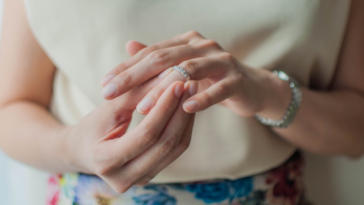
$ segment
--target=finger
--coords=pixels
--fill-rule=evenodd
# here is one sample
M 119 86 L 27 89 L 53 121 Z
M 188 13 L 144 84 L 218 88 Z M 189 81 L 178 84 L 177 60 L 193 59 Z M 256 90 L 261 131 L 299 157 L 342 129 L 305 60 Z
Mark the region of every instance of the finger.
M 103 97 L 109 100 L 114 98 L 126 92 L 136 86 L 143 83 L 168 68 L 179 63 L 192 58 L 199 57 L 198 50 L 193 49 L 190 45 L 182 45 L 169 48 L 158 50 L 152 53 L 142 60 L 127 70 L 126 70 L 115 77 L 103 88 L 102 93 Z
M 125 134 L 125 132 L 129 126 L 128 120 L 130 122 L 133 113 L 136 108 L 136 105 L 144 98 L 146 94 L 160 82 L 164 79 L 162 78 L 154 78 L 149 81 L 141 85 L 134 88 L 130 91 L 119 97 L 115 99 L 110 101 L 106 101 L 100 105 L 100 107 L 103 113 L 101 121 L 105 122 L 108 126 L 104 128 L 106 134 L 100 141 L 104 143 L 113 139 L 118 138 Z M 102 163 L 104 160 L 104 158 L 97 155 L 96 161 Z M 101 151 L 102 149 L 99 150 L 103 153 L 105 151 Z
M 126 49 L 128 53 L 131 57 L 133 56 L 141 50 L 146 47 L 148 46 L 146 45 L 145 45 L 136 41 L 131 40 L 129 41 L 128 41 L 126 45 Z
M 231 55 L 227 53 L 222 53 L 222 54 L 209 57 L 203 57 L 186 60 L 179 65 L 181 67 L 188 73 L 191 79 L 196 80 L 200 80 L 213 77 L 218 78 L 218 76 L 222 76 L 223 75 L 230 70 L 235 68 L 236 66 L 235 58 Z
M 164 80 L 157 85 L 138 103 L 137 107 L 137 111 L 142 114 L 148 114 L 149 112 L 153 107 L 158 100 L 161 95 L 168 86 L 170 84 L 181 79 L 185 80 L 184 77 L 177 72 L 171 72 Z M 198 83 L 195 81 L 188 81 L 189 85 L 189 88 L 191 96 L 196 94 L 197 92 L 197 87 Z M 146 102 L 151 102 L 146 107 Z
M 235 94 L 238 90 L 238 76 L 233 76 L 232 74 L 232 76 L 222 79 L 224 80 L 219 81 L 211 86 L 205 90 L 193 96 L 185 102 L 184 101 L 183 107 L 185 111 L 189 113 L 193 113 L 204 110 L 211 106 L 224 100 Z
M 221 57 L 214 57 L 212 58 L 208 57 L 204 57 L 192 59 L 184 62 L 179 65 L 187 71 L 191 77 L 191 79 L 197 80 L 201 80 L 206 78 L 210 78 L 214 81 L 218 81 L 223 77 L 225 77 L 225 73 L 232 69 L 234 65 L 231 64 L 223 54 Z M 161 95 L 168 86 L 171 83 L 178 80 L 185 80 L 185 78 L 182 74 L 177 71 L 175 71 L 167 77 L 149 92 L 138 105 L 137 108 L 138 112 L 142 114 L 147 114 L 157 101 Z
M 166 40 L 163 41 L 150 46 L 148 46 L 139 51 L 129 59 L 126 61 L 120 64 L 113 69 L 107 74 L 105 76 L 102 81 L 102 86 L 104 86 L 108 84 L 113 78 L 122 72 L 126 70 L 140 61 L 153 52 L 162 49 L 175 46 L 184 45 L 188 43 L 189 42 L 182 39 L 177 37 L 177 38 L 170 39 Z
M 104 124 L 109 126 L 104 127 L 104 131 L 105 135 L 102 139 L 99 139 L 103 144 L 99 150 L 100 153 L 105 153 L 107 156 L 109 146 L 104 145 L 113 139 L 119 138 L 124 135 L 128 127 L 133 113 L 136 108 L 137 103 L 153 88 L 161 81 L 164 79 L 162 78 L 154 78 L 149 81 L 141 85 L 136 87 L 122 96 L 113 100 L 109 101 L 105 101 L 100 107 L 103 113 L 101 121 L 105 122 Z M 105 158 L 99 154 L 95 158 L 96 164 L 104 164 L 104 162 L 108 157 Z M 107 164 L 108 160 L 106 160 Z M 108 147 L 105 149 L 103 148 Z
M 193 44 L 200 45 L 196 42 L 202 41 L 200 40 L 205 39 L 201 34 L 195 31 L 190 31 L 183 34 L 177 36 L 171 39 L 168 39 L 152 45 L 144 48 L 138 52 L 131 58 L 123 63 L 122 63 L 117 66 L 104 77 L 102 82 L 102 86 L 105 86 L 109 82 L 116 76 L 137 63 L 153 52 L 161 49 L 182 45 L 195 45 Z M 206 40 L 202 43 L 201 47 L 208 47 L 221 48 L 215 41 L 207 40 Z M 206 42 L 208 43 L 203 43 Z
M 179 81 L 186 81 L 185 77 L 176 72 L 171 72 L 174 70 L 170 68 L 166 70 L 167 73 L 163 80 L 159 83 L 153 88 L 151 90 L 148 94 L 144 96 L 143 100 L 141 100 L 138 104 L 136 108 L 139 113 L 143 114 L 147 114 L 153 107 L 158 100 L 160 96 L 168 87 L 168 86 L 174 82 Z
M 122 181 L 125 191 L 137 181 L 148 173 L 167 158 L 177 147 L 191 115 L 183 111 L 182 106 L 182 102 L 187 99 L 191 95 L 188 91 L 189 87 L 189 84 L 187 84 L 182 98 L 181 99 L 178 107 L 171 118 L 168 123 L 165 127 L 163 132 L 161 136 L 157 142 L 147 150 L 135 158 L 130 161 L 121 168 L 116 174 L 116 178 L 122 178 L 126 181 Z
M 175 150 L 174 150 L 160 163 L 153 169 L 136 182 L 135 181 L 135 185 L 145 185 L 151 180 L 159 173 L 170 164 L 173 162 L 181 155 L 187 150 L 190 144 L 193 127 L 194 124 L 195 114 L 191 114 L 191 115 L 184 131 L 178 145 Z
M 176 38 L 181 39 L 188 42 L 188 44 L 192 44 L 199 40 L 204 39 L 206 38 L 200 33 L 196 31 L 188 31 L 188 32 L 181 34 L 175 37 Z
M 105 101 L 106 105 L 105 106 L 109 108 L 110 108 L 111 114 L 117 114 L 122 110 L 128 110 L 133 111 L 135 110 L 138 103 L 155 87 L 166 78 L 162 76 L 163 77 L 155 77 L 144 83 L 140 85 L 135 87 L 131 90 L 123 95 L 110 101 Z M 177 81 L 178 80 L 174 80 L 166 86 L 166 90 L 172 83 Z
M 115 138 L 112 140 L 103 141 L 103 143 L 108 144 L 109 148 L 100 158 L 108 160 L 102 161 L 102 165 L 99 171 L 100 175 L 106 174 L 121 167 L 127 162 L 146 150 L 156 142 L 161 134 L 165 126 L 174 112 L 179 102 L 179 100 L 183 91 L 183 82 L 175 82 L 168 88 L 149 115 L 145 117 L 141 123 L 136 127 L 128 132 L 120 138 Z

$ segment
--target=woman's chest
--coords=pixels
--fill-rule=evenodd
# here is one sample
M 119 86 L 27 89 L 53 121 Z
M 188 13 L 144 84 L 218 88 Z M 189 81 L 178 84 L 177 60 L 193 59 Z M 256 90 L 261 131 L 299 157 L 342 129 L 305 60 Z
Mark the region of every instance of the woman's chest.
M 232 0 L 228 1 L 212 0 L 188 0 L 178 1 L 156 0 L 151 1 L 143 0 L 138 1 L 132 0 L 65 0 L 61 1 L 37 0 L 28 0 L 28 7 L 31 25 L 39 41 L 60 70 L 64 73 L 75 83 L 97 104 L 102 101 L 100 94 L 101 87 L 100 83 L 103 76 L 116 65 L 130 58 L 125 49 L 125 44 L 130 40 L 136 40 L 149 45 L 168 39 L 191 30 L 199 31 L 204 37 L 215 40 L 227 51 L 243 62 L 258 67 L 266 67 L 282 62 L 282 58 L 285 54 L 299 49 L 303 44 L 308 42 L 315 15 L 319 7 L 320 1 L 263 0 L 250 1 L 246 0 Z

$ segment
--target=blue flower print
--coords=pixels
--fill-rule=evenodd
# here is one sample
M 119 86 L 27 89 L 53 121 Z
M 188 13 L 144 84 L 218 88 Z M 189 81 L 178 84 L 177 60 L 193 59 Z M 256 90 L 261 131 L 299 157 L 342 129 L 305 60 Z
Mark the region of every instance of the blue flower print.
M 162 185 L 147 185 L 143 188 L 146 189 L 153 190 L 157 193 L 150 193 L 141 195 L 134 197 L 133 198 L 134 202 L 139 205 L 176 205 L 177 200 L 176 199 L 174 196 L 169 195 L 167 189 Z
M 224 201 L 225 199 L 229 199 L 230 204 L 234 199 L 248 196 L 253 190 L 253 177 L 247 177 L 242 179 L 234 180 L 221 180 L 211 183 L 194 183 L 185 185 L 185 189 L 195 194 L 195 198 L 202 200 L 207 204 L 212 203 L 216 203 Z
M 232 188 L 232 192 L 233 192 L 230 197 L 230 202 L 234 200 L 235 198 L 239 198 L 247 196 L 253 191 L 253 177 L 245 177 L 247 178 L 237 179 L 239 180 L 230 181 L 230 184 Z
M 206 203 L 215 203 L 223 201 L 229 197 L 229 185 L 225 182 L 216 182 L 214 183 L 204 183 L 190 184 L 186 185 L 187 190 L 191 192 L 195 193 L 195 197 L 202 200 Z

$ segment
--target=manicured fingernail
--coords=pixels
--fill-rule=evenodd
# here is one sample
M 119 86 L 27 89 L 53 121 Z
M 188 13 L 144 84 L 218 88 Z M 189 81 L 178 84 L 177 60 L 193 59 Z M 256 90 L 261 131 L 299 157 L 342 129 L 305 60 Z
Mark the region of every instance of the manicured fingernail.
M 153 101 L 148 97 L 146 97 L 138 104 L 137 109 L 139 113 L 146 113 L 153 105 Z
M 189 88 L 189 92 L 191 96 L 195 95 L 197 92 L 198 87 L 197 86 L 197 82 L 190 82 Z
M 114 74 L 110 74 L 106 76 L 105 76 L 102 81 L 101 83 L 103 87 L 105 85 L 112 80 L 115 76 Z
M 175 94 L 178 99 L 181 95 L 182 94 L 184 85 L 180 84 L 178 84 L 177 86 L 176 84 L 175 90 Z
M 184 109 L 189 112 L 193 112 L 197 110 L 198 106 L 198 105 L 196 101 L 190 101 L 185 103 L 184 104 Z
M 102 89 L 102 95 L 106 98 L 108 98 L 112 96 L 116 93 L 117 89 L 117 85 L 116 87 L 115 83 L 111 83 L 109 84 Z
M 171 69 L 169 68 L 167 69 L 158 75 L 158 78 L 160 78 L 164 77 L 171 72 Z
M 189 82 L 185 82 L 187 83 L 184 83 L 184 90 L 189 86 Z

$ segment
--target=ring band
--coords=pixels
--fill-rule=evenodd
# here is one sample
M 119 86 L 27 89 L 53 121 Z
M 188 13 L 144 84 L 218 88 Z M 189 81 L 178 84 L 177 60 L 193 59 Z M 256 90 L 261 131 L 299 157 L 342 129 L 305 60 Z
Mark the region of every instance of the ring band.
M 192 80 L 191 79 L 189 75 L 182 67 L 178 66 L 174 66 L 173 69 L 179 71 L 187 80 L 188 81 Z

